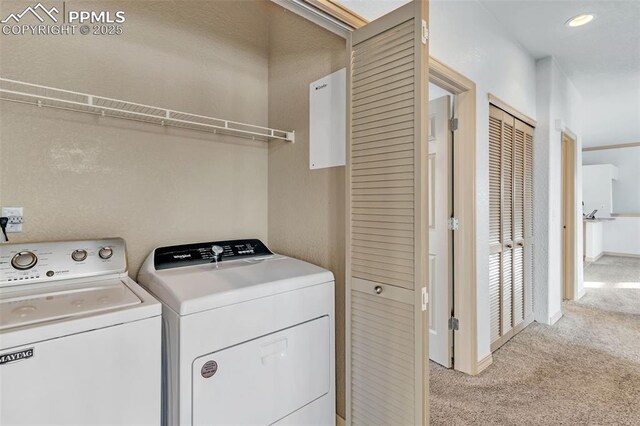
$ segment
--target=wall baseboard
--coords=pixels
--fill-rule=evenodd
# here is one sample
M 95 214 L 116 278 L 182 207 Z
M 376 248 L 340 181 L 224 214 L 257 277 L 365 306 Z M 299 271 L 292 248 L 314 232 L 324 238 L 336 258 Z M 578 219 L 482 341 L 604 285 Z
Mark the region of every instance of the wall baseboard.
M 336 426 L 346 426 L 346 420 L 337 414 L 336 415 Z
M 584 288 L 583 288 L 578 292 L 577 297 L 573 300 L 578 300 L 582 298 L 586 293 L 586 289 Z
M 605 252 L 601 252 L 599 255 L 594 258 L 588 257 L 586 257 L 584 258 L 585 262 L 590 263 L 592 263 L 598 261 L 601 257 L 605 255 Z
M 489 353 L 477 362 L 476 374 L 479 374 L 486 369 L 491 365 L 493 361 L 492 355 L 493 354 Z
M 549 321 L 549 325 L 554 325 L 563 315 L 561 310 L 550 317 Z
M 603 252 L 603 255 L 611 256 L 624 257 L 636 258 L 640 258 L 640 254 L 627 253 L 609 252 Z

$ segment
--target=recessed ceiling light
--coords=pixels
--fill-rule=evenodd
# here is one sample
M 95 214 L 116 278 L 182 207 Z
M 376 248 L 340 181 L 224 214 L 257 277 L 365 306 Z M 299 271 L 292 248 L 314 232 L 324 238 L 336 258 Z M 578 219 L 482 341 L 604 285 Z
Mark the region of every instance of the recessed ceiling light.
M 593 14 L 580 14 L 568 20 L 565 24 L 568 27 L 577 27 L 582 26 L 589 23 L 595 19 L 595 15 Z

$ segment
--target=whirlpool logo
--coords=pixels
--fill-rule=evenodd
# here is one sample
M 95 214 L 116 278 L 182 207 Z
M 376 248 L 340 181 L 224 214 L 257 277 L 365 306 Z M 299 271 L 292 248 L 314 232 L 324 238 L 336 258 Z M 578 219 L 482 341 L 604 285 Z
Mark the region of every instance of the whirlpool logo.
M 34 347 L 10 353 L 0 354 L 0 366 L 5 364 L 23 360 L 30 358 L 34 356 Z

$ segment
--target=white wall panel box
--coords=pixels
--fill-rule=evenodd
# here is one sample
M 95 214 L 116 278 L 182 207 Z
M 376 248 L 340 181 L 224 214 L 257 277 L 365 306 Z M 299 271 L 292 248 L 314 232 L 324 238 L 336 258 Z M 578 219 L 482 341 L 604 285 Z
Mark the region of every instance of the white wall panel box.
M 346 165 L 346 68 L 343 68 L 310 84 L 309 103 L 310 125 L 309 159 L 310 169 L 316 169 L 342 166 Z

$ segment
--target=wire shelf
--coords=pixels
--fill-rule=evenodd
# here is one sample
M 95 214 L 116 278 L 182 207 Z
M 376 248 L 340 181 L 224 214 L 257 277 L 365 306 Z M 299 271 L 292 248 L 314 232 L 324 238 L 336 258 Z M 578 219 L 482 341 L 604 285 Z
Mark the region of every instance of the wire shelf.
M 159 125 L 177 127 L 214 133 L 220 133 L 266 141 L 273 140 L 280 140 L 295 143 L 295 132 L 275 129 L 222 119 L 172 110 L 120 100 L 50 87 L 8 79 L 0 77 L 0 100 L 30 104 L 40 106 L 68 110 L 104 116 L 145 122 Z

